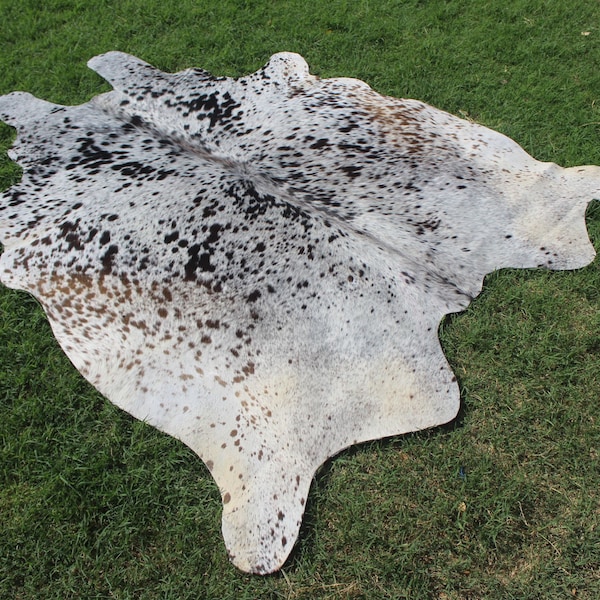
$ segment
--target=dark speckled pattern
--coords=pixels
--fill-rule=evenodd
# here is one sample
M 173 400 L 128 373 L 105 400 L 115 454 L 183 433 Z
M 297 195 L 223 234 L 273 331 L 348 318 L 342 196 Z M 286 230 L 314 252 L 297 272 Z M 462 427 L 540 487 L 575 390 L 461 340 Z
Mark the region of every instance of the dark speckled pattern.
M 415 101 L 383 97 L 356 79 L 316 79 L 298 54 L 277 54 L 259 72 L 239 79 L 217 78 L 197 68 L 170 75 L 126 54 L 112 52 L 92 59 L 89 64 L 115 88 L 81 106 L 63 108 L 19 92 L 0 98 L 0 118 L 19 129 L 11 156 L 24 168 L 23 180 L 0 196 L 1 280 L 5 285 L 30 291 L 42 302 L 59 343 L 82 374 L 116 405 L 188 444 L 204 460 L 220 488 L 223 500 L 223 535 L 232 560 L 241 570 L 269 573 L 283 565 L 296 540 L 311 480 L 317 468 L 329 457 L 355 443 L 433 426 L 452 420 L 459 407 L 459 390 L 436 337 L 442 315 L 463 309 L 479 293 L 484 275 L 499 267 L 577 268 L 595 256 L 585 231 L 584 214 L 588 202 L 599 195 L 600 177 L 597 167 L 563 168 L 535 161 L 508 138 Z

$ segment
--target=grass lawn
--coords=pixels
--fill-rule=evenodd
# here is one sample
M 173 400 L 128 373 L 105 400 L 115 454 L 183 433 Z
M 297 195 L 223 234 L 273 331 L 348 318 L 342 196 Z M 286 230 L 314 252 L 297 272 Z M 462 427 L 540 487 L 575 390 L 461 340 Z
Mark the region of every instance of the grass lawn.
M 600 599 L 600 270 L 598 262 L 577 272 L 503 271 L 489 275 L 482 294 L 466 312 L 443 321 L 440 338 L 464 391 L 459 419 L 449 426 L 354 447 L 326 463 L 313 483 L 298 544 L 281 573 L 261 578 L 240 573 L 228 561 L 220 532 L 220 495 L 206 468 L 185 446 L 115 409 L 82 379 L 59 349 L 38 303 L 26 294 L 0 288 L 0 599 L 275 599 L 376 598 L 437 599 Z M 485 2 L 408 0 L 307 1 L 161 0 L 0 0 L 0 94 L 20 89 L 57 103 L 77 104 L 110 87 L 84 65 L 89 57 L 113 49 L 128 51 L 167 71 L 198 65 L 219 75 L 241 75 L 258 69 L 274 51 L 301 52 L 317 76 L 356 76 L 384 94 L 416 98 L 506 133 L 537 158 L 565 165 L 600 164 L 600 3 L 594 1 L 490 0 Z M 0 190 L 18 180 L 19 172 L 3 153 L 13 139 L 12 129 L 0 125 Z M 596 248 L 600 250 L 600 202 L 589 208 L 588 227 Z

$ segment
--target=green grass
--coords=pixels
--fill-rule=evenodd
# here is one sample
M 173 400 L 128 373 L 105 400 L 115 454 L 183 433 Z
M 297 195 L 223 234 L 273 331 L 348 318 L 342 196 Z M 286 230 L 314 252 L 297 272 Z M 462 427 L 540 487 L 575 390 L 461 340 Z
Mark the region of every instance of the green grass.
M 464 391 L 460 418 L 450 426 L 350 448 L 324 466 L 312 487 L 299 543 L 281 573 L 263 578 L 242 574 L 229 564 L 220 533 L 220 496 L 205 467 L 186 447 L 125 415 L 102 398 L 77 374 L 55 343 L 39 305 L 26 294 L 0 288 L 0 599 L 244 599 L 399 598 L 444 600 L 570 598 L 596 600 L 600 593 L 600 270 L 597 262 L 578 272 L 503 271 L 489 276 L 482 294 L 465 313 L 446 319 L 441 328 L 442 343 Z M 0 0 L 0 94 L 20 88 L 53 102 L 76 104 L 109 87 L 84 65 L 90 56 L 113 49 L 128 51 L 168 71 L 198 65 L 219 74 L 240 75 L 257 69 L 274 51 L 289 50 L 303 53 L 318 76 L 358 76 L 383 93 L 420 99 L 459 115 L 467 116 L 512 136 L 537 158 L 566 165 L 600 163 L 600 4 L 587 0 L 406 1 L 390 0 L 255 2 L 224 0 L 95 0 Z M 591 205 L 587 223 L 596 248 L 600 249 L 600 205 Z M 18 171 L 4 155 L 0 162 L 0 190 L 18 179 Z M 0 127 L 0 145 L 9 147 L 13 130 Z

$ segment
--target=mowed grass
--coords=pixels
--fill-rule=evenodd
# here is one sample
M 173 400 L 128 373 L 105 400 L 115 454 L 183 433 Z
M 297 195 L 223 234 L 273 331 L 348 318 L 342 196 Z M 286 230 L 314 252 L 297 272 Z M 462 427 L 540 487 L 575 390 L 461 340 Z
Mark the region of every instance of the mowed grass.
M 185 446 L 115 409 L 79 376 L 56 344 L 39 305 L 27 294 L 0 288 L 0 599 L 315 599 L 319 598 L 462 599 L 600 598 L 600 270 L 597 263 L 576 272 L 504 271 L 487 276 L 484 291 L 466 312 L 446 319 L 440 329 L 442 344 L 464 390 L 460 417 L 448 426 L 351 448 L 328 462 L 313 483 L 298 544 L 282 572 L 266 578 L 242 574 L 229 564 L 220 533 L 220 496 L 206 468 Z M 132 53 L 168 71 L 199 65 L 217 74 L 240 75 L 257 69 L 277 50 L 301 52 L 318 76 L 358 76 L 382 93 L 420 99 L 511 135 L 537 158 L 565 165 L 600 164 L 600 3 L 588 1 L 410 1 L 248 2 L 225 0 L 67 1 L 0 0 L 0 94 L 20 88 L 57 103 L 76 104 L 110 88 L 84 65 L 89 57 L 115 48 Z M 0 190 L 19 180 L 19 171 L 3 153 L 0 159 Z M 600 250 L 600 202 L 588 210 L 588 227 L 593 241 Z M 14 131 L 0 126 L 1 148 L 9 147 Z

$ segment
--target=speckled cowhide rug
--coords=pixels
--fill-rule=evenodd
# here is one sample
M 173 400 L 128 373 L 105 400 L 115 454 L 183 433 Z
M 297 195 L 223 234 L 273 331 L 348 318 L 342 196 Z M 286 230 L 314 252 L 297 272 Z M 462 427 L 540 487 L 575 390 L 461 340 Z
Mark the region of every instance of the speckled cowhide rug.
M 324 461 L 352 444 L 435 426 L 452 420 L 459 407 L 459 389 L 437 339 L 438 325 L 444 315 L 464 309 L 480 291 L 485 274 L 503 267 L 579 268 L 595 256 L 583 221 L 587 203 L 600 196 L 599 167 L 562 168 L 535 160 L 509 138 L 416 101 L 383 97 L 356 79 L 320 79 L 309 74 L 306 62 L 297 54 L 276 54 L 259 72 L 237 79 L 215 77 L 197 68 L 169 75 L 126 53 L 110 52 L 88 63 L 115 88 L 78 107 L 58 106 L 19 92 L 0 97 L 0 118 L 19 130 L 11 155 L 24 169 L 23 179 L 0 198 L 1 281 L 7 286 L 31 292 L 43 304 L 56 338 L 77 369 L 115 405 L 189 445 L 204 461 L 220 488 L 223 504 L 222 531 L 233 563 L 246 572 L 269 573 L 281 567 L 296 541 L 312 477 Z

